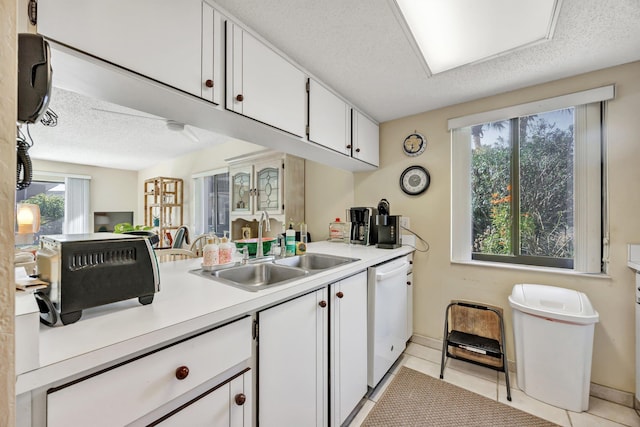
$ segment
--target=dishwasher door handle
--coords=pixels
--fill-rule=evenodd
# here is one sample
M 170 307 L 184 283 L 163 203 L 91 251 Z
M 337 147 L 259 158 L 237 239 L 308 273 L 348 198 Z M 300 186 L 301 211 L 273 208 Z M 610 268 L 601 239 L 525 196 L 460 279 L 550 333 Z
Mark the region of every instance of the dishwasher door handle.
M 384 280 L 388 277 L 395 275 L 400 272 L 404 271 L 404 274 L 406 274 L 406 271 L 409 265 L 407 262 L 400 267 L 392 270 L 386 271 L 376 271 L 376 281 L 380 281 Z

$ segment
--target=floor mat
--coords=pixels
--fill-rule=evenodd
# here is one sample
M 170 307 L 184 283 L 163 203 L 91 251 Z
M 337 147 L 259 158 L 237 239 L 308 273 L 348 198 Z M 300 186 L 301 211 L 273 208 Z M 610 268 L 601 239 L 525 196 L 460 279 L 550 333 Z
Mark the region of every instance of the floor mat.
M 510 427 L 515 426 L 538 427 L 549 427 L 558 425 L 512 407 L 408 368 L 402 367 L 368 415 L 362 425 L 363 427 L 416 426 L 483 426 Z

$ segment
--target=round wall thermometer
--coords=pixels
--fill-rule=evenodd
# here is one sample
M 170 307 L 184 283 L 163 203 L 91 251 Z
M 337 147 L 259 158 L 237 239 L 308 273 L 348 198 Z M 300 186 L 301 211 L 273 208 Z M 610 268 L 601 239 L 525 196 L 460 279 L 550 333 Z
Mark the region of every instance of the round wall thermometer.
M 418 133 L 412 133 L 405 138 L 403 142 L 403 150 L 406 155 L 411 156 L 417 156 L 423 153 L 426 148 L 427 143 L 426 138 L 422 135 Z
M 403 171 L 400 177 L 400 186 L 403 192 L 409 195 L 418 195 L 426 191 L 430 184 L 430 176 L 428 171 L 422 166 L 415 165 L 409 167 Z

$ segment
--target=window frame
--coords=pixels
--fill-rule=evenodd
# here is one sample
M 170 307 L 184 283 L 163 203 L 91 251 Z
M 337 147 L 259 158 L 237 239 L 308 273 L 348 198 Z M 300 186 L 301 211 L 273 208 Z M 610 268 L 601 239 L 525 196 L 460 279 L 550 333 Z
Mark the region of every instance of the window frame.
M 207 216 L 205 209 L 207 205 L 205 202 L 208 196 L 205 193 L 204 182 L 205 178 L 218 175 L 229 174 L 229 168 L 225 167 L 194 174 L 192 175 L 193 189 L 193 198 L 194 202 L 193 217 L 194 231 L 196 235 L 209 234 L 211 231 L 208 224 L 205 224 Z M 230 218 L 230 207 L 228 213 Z M 231 227 L 231 223 L 229 223 L 229 227 Z
M 606 188 L 603 184 L 605 165 L 604 111 L 605 101 L 614 98 L 614 85 L 576 93 L 452 119 L 448 123 L 451 134 L 451 262 L 506 263 L 525 266 L 548 267 L 560 267 L 564 270 L 570 270 L 583 273 L 601 273 L 605 269 L 602 254 L 607 252 L 607 240 L 608 228 L 602 221 L 606 205 Z M 473 257 L 472 249 L 471 175 L 471 148 L 469 142 L 472 125 L 497 121 L 561 109 L 575 106 L 574 201 L 574 258 L 572 268 L 546 263 L 537 263 L 534 257 L 528 257 L 530 262 L 523 262 L 512 257 L 504 255 Z M 600 197 L 592 197 L 596 193 Z

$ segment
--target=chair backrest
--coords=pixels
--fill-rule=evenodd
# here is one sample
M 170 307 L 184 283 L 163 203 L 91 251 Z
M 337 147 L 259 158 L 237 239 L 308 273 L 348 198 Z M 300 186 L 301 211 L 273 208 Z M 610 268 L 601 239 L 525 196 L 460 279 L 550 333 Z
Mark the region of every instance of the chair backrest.
M 195 258 L 196 254 L 191 251 L 186 249 L 172 248 L 168 248 L 164 249 L 160 248 L 155 250 L 156 256 L 159 262 L 166 262 L 186 259 Z
M 197 257 L 201 257 L 203 254 L 203 249 L 204 247 L 207 243 L 207 238 L 211 235 L 205 234 L 203 234 L 198 236 L 194 239 L 189 248 Z
M 184 244 L 189 244 L 190 242 L 188 228 L 183 225 L 178 228 L 175 234 L 172 246 L 172 248 L 176 248 L 180 249 L 183 248 Z

